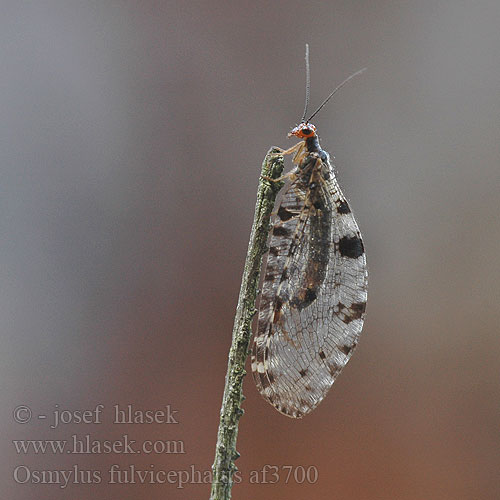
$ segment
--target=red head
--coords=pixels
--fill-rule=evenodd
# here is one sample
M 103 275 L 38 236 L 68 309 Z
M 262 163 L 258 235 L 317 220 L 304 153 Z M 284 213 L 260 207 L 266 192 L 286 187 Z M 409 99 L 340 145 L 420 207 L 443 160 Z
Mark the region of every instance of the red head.
M 305 139 L 316 136 L 316 127 L 310 123 L 302 122 L 291 131 L 288 135 L 289 137 L 293 135 L 301 139 Z

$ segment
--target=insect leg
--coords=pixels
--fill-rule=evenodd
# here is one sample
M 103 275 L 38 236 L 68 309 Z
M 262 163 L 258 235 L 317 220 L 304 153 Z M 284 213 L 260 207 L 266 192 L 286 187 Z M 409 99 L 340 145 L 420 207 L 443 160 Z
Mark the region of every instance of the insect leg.
M 280 148 L 276 148 L 280 150 L 279 151 L 278 153 L 274 153 L 270 156 L 280 156 L 289 155 L 296 152 L 300 149 L 304 147 L 304 141 L 303 141 L 296 144 L 290 148 L 285 150 L 284 150 Z
M 296 178 L 296 169 L 295 169 L 283 175 L 278 178 L 275 179 L 265 175 L 260 176 L 264 179 L 274 183 L 289 179 L 293 182 Z

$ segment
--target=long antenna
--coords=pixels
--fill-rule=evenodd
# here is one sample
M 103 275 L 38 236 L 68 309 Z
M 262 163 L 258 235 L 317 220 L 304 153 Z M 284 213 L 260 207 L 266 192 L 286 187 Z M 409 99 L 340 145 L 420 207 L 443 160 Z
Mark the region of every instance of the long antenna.
M 335 88 L 331 94 L 327 97 L 319 107 L 304 123 L 308 123 L 326 104 L 333 96 L 336 92 L 342 88 L 346 83 L 356 76 L 360 74 L 366 70 L 368 68 L 364 68 L 352 74 L 347 78 L 339 85 Z
M 310 75 L 309 52 L 309 46 L 307 43 L 306 46 L 305 58 L 306 66 L 306 91 L 305 102 L 304 111 L 300 122 L 304 122 L 305 117 L 306 115 L 309 102 L 310 92 Z

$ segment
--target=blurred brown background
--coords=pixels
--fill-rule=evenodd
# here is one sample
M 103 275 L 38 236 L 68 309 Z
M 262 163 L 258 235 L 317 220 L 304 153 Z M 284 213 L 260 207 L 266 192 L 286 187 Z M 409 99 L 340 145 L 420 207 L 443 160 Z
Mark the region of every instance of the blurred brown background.
M 500 116 L 500 4 L 497 0 L 277 2 L 62 1 L 3 2 L 0 26 L 0 229 L 3 241 L 0 250 L 2 491 L 6 499 L 152 499 L 209 498 L 209 484 L 168 485 L 108 484 L 107 471 L 112 464 L 144 470 L 208 471 L 212 463 L 233 318 L 253 212 L 260 165 L 270 145 L 289 146 L 286 134 L 301 116 L 304 90 L 304 45 L 311 44 L 312 109 L 343 79 L 366 65 L 369 70 L 345 87 L 316 119 L 324 148 L 334 154 L 340 180 L 364 234 L 370 272 L 368 316 L 359 349 L 325 401 L 304 421 L 293 421 L 277 413 L 259 397 L 250 376 L 245 381 L 246 404 L 239 437 L 241 483 L 232 490 L 235 499 L 500 499 L 499 252 Z M 94 439 L 183 440 L 186 454 L 24 454 L 16 452 L 12 439 L 69 439 L 74 433 Z M 112 425 L 112 406 L 117 404 L 143 409 L 177 408 L 179 425 Z M 26 470 L 101 470 L 101 484 L 42 485 L 13 471 L 20 465 Z M 93 409 L 100 403 L 105 405 L 103 424 L 62 425 L 56 430 L 36 416 L 59 410 Z M 285 481 L 284 465 L 316 467 L 319 479 L 313 484 Z M 267 465 L 280 467 L 280 484 L 250 484 L 250 473 Z M 26 404 L 34 411 L 31 423 L 14 423 L 13 409 Z

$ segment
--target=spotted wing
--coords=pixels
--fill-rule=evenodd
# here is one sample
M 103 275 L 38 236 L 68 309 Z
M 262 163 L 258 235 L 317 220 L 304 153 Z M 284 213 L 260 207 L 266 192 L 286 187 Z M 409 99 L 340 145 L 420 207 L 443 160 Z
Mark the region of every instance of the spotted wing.
M 319 160 L 314 174 L 307 180 L 299 176 L 284 194 L 272 232 L 260 304 L 257 331 L 253 344 L 252 369 L 256 384 L 262 396 L 286 416 L 299 418 L 310 412 L 320 403 L 351 356 L 356 345 L 363 325 L 367 293 L 367 276 L 365 255 L 360 233 L 347 201 L 342 193 L 329 163 Z

